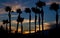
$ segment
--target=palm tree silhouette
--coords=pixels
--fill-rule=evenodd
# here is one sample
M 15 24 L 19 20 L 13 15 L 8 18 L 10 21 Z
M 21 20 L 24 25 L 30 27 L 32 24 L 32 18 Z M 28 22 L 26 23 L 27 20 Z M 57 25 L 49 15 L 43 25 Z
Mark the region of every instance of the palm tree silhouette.
M 37 18 L 36 11 L 35 7 L 30 8 L 32 9 L 32 10 L 35 14 L 35 34 L 36 32 L 36 22 Z
M 56 11 L 56 29 L 58 24 L 58 17 L 59 19 L 58 14 L 59 5 L 55 3 L 52 3 L 50 7 L 50 10 L 52 10 Z
M 29 13 L 29 33 L 31 33 L 31 12 L 30 8 L 25 8 L 25 12 L 28 13 Z
M 32 10 L 35 14 L 35 33 L 36 31 L 36 25 L 37 19 L 37 15 L 40 11 L 37 7 L 33 7 L 31 8 Z M 40 21 L 39 20 L 39 22 L 40 22 Z M 40 27 L 39 26 L 39 28 L 40 28 Z
M 36 31 L 36 22 L 37 18 L 36 14 L 39 14 L 39 19 L 37 20 L 39 20 L 38 24 L 39 22 L 39 32 L 40 30 L 40 13 L 41 13 L 40 9 L 36 7 L 32 7 L 32 10 L 35 14 L 35 33 Z
M 43 6 L 47 5 L 44 3 L 46 2 L 38 1 L 36 4 L 36 6 L 40 8 L 41 9 L 43 9 Z M 43 23 L 44 14 L 45 13 L 41 12 L 42 22 L 42 32 L 44 30 Z
M 23 26 L 22 21 L 23 23 L 24 18 L 21 17 L 20 19 L 21 27 L 21 33 L 23 33 Z
M 38 1 L 36 4 L 36 6 L 40 7 L 38 8 L 44 8 L 42 7 L 46 5 L 45 2 L 39 1 Z
M 18 29 L 20 20 L 20 16 L 19 14 L 17 21 L 17 26 L 16 31 L 18 34 Z
M 18 31 L 18 26 L 20 21 L 21 25 L 21 33 L 23 33 L 23 27 L 22 23 L 24 19 L 25 18 L 23 18 L 19 16 L 18 15 L 17 24 L 17 33 Z
M 10 13 L 8 13 L 9 19 L 9 33 L 11 33 L 11 16 L 10 11 L 11 13 L 11 7 L 7 6 L 6 5 L 5 11 Z
M 16 30 L 18 33 L 18 29 L 20 20 L 20 14 L 22 13 L 21 9 L 17 9 L 16 12 L 19 13 L 17 21 L 17 26 Z
M 6 24 L 6 32 L 8 29 L 7 24 L 9 23 L 8 20 L 3 20 L 3 24 Z
M 40 30 L 40 18 L 41 10 L 38 8 L 36 8 L 38 12 L 37 12 L 39 16 L 38 20 L 39 26 L 39 32 Z

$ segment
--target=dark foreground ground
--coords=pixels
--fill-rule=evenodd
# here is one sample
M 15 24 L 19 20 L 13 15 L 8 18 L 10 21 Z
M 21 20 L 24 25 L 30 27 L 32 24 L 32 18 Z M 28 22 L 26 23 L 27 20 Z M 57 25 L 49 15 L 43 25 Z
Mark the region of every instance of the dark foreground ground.
M 5 31 L 3 27 L 0 27 L 0 38 L 60 38 L 60 28 L 57 28 L 56 30 L 56 28 L 48 30 L 42 31 L 38 31 L 35 33 L 27 34 L 15 33 L 11 33 L 9 34 L 6 30 Z M 42 35 L 42 33 L 43 33 L 43 34 Z

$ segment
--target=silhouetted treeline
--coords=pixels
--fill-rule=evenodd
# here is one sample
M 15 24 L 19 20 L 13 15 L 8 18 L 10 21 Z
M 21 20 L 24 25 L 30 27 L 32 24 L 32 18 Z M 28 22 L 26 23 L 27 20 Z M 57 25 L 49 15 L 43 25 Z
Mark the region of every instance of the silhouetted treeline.
M 5 35 L 7 35 L 4 37 L 9 38 L 13 38 L 11 37 L 15 38 L 13 37 L 20 38 L 18 37 L 25 38 L 23 37 L 29 38 L 33 38 L 31 37 L 36 38 L 38 37 L 39 38 L 45 37 L 44 38 L 52 37 L 50 38 L 55 37 L 57 36 L 55 36 L 57 33 L 60 34 L 59 32 L 60 28 L 58 28 L 58 18 L 59 18 L 58 14 L 59 4 L 55 3 L 52 3 L 50 6 L 50 10 L 52 10 L 56 11 L 56 28 L 50 30 L 46 30 L 45 32 L 44 28 L 44 24 L 43 26 L 44 20 L 43 22 L 44 18 L 44 12 L 43 7 L 47 6 L 46 5 L 46 3 L 41 1 L 39 1 L 37 2 L 35 7 L 27 8 L 25 8 L 24 12 L 29 13 L 29 34 L 23 34 L 23 22 L 25 18 L 21 17 L 22 10 L 20 8 L 16 10 L 16 14 L 17 12 L 19 14 L 16 21 L 17 21 L 17 25 L 16 32 L 15 33 L 11 33 L 12 29 L 11 28 L 11 13 L 15 11 L 12 11 L 11 7 L 10 6 L 6 6 L 5 11 L 9 13 L 8 14 L 9 19 L 5 20 L 3 20 L 3 24 L 6 24 L 6 30 L 1 26 L 0 29 L 0 33 L 1 37 Z M 31 33 L 31 16 L 32 18 L 31 13 L 34 12 L 35 14 L 35 33 Z M 36 27 L 37 17 L 37 13 L 39 15 L 38 19 L 39 27 L 39 31 L 36 32 Z M 21 33 L 18 33 L 19 23 L 21 23 Z M 41 21 L 40 21 L 42 18 L 42 31 L 40 31 L 40 25 Z M 8 28 L 7 25 L 8 23 L 9 25 L 9 31 L 7 28 Z M 47 12 L 48 12 L 48 11 L 47 10 Z
M 1 25 L 0 30 L 0 38 L 26 38 L 24 37 L 29 38 L 53 38 L 57 37 L 58 38 L 59 37 L 60 38 L 60 27 L 56 28 L 58 29 L 55 28 L 48 30 L 43 31 L 44 33 L 42 36 L 42 31 L 37 31 L 36 33 L 23 34 L 21 33 L 8 33 L 7 29 L 6 31 Z M 56 25 L 56 24 L 55 23 L 55 25 Z M 60 25 L 60 24 L 59 23 L 59 25 Z M 57 31 L 56 32 L 56 30 L 57 30 Z

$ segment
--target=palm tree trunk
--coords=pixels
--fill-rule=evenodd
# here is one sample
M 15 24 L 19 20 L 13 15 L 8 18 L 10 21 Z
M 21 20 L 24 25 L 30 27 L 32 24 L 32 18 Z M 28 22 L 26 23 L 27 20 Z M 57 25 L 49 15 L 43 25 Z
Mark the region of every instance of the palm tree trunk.
M 18 34 L 18 32 L 19 22 L 17 22 L 17 29 L 16 30 Z
M 56 29 L 58 26 L 58 20 L 59 16 L 58 18 L 58 12 L 56 10 Z
M 23 35 L 23 26 L 21 21 L 21 32 Z
M 44 12 L 42 11 L 41 15 L 42 19 L 42 32 L 44 29 L 43 23 L 44 17 Z M 41 9 L 43 10 L 43 8 Z
M 9 33 L 11 33 L 11 15 L 9 11 Z
M 6 24 L 6 32 L 8 30 L 7 23 Z
M 31 33 L 31 13 L 29 13 L 29 33 Z
M 42 11 L 41 17 L 42 15 L 42 36 L 44 36 L 44 26 L 43 25 L 44 13 Z M 43 8 L 41 9 L 43 10 Z
M 39 20 L 38 18 L 39 22 L 39 32 L 40 30 L 40 13 L 39 16 Z
M 35 13 L 35 15 L 35 34 L 36 32 L 36 23 L 37 17 Z

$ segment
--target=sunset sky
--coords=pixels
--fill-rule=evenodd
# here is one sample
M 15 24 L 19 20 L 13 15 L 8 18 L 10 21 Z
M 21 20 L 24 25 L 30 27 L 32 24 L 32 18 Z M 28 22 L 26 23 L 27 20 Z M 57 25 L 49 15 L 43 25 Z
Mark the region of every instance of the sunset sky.
M 31 8 L 36 6 L 35 3 L 40 0 L 1 0 L 0 1 L 0 25 L 4 25 L 2 24 L 2 20 L 7 19 L 8 19 L 8 15 L 6 14 L 8 14 L 5 10 L 6 5 L 7 6 L 11 6 L 11 7 L 14 12 L 15 13 L 11 13 L 11 16 L 12 20 L 11 18 L 12 22 L 12 28 L 15 29 L 16 27 L 16 22 L 17 24 L 16 20 L 18 15 L 16 12 L 16 9 L 20 8 L 21 9 L 23 13 L 22 12 L 21 17 L 25 18 L 23 22 L 23 24 L 24 30 L 28 30 L 29 25 L 29 21 L 28 17 L 29 19 L 28 13 L 27 15 L 24 11 L 24 9 L 27 7 Z M 42 0 L 40 1 L 44 1 L 46 4 L 47 5 L 43 8 L 44 10 L 44 23 L 45 29 L 49 29 L 51 27 L 47 25 L 50 25 L 51 21 L 53 23 L 55 23 L 55 13 L 56 15 L 55 11 L 49 9 L 51 3 L 54 2 L 55 2 L 60 5 L 60 0 Z M 32 19 L 31 24 L 32 30 L 34 30 L 34 14 L 35 13 L 31 12 Z M 60 10 L 60 9 L 58 10 L 59 16 L 59 22 L 60 20 L 60 12 L 59 14 Z M 38 19 L 37 21 L 37 31 L 38 29 Z M 38 16 L 38 15 L 37 14 L 37 16 Z M 20 29 L 19 28 L 19 30 L 20 30 Z

